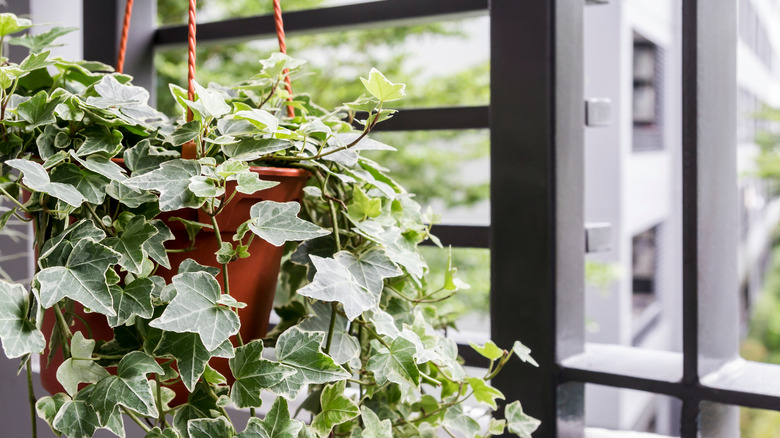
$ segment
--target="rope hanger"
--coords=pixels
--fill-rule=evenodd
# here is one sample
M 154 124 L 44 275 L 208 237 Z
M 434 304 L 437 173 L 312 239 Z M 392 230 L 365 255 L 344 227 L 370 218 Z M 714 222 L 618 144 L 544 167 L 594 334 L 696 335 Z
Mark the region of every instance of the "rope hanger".
M 194 89 L 194 84 L 196 68 L 196 0 L 189 0 L 188 15 L 188 100 L 193 101 L 195 96 Z M 133 0 L 127 0 L 126 5 L 116 67 L 117 72 L 122 73 L 125 59 L 128 35 L 131 21 Z M 274 20 L 275 26 L 280 52 L 284 54 L 287 53 L 280 0 L 273 0 Z M 289 95 L 288 100 L 292 102 L 292 90 L 290 77 L 288 76 L 289 71 L 285 68 L 285 87 Z M 294 109 L 291 105 L 287 105 L 287 115 L 291 118 L 295 116 Z M 192 121 L 193 114 L 190 108 L 187 112 L 187 122 Z

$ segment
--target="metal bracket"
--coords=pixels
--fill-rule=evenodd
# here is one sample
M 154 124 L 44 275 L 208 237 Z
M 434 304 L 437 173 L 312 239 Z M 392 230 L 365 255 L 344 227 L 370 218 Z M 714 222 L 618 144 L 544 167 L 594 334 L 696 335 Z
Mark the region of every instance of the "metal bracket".
M 586 126 L 599 127 L 605 127 L 611 125 L 611 100 L 607 98 L 589 98 L 591 99 L 586 99 L 585 104 Z
M 598 223 L 586 223 L 585 228 L 585 247 L 586 253 L 606 252 L 612 249 L 612 224 L 604 222 L 600 222 Z

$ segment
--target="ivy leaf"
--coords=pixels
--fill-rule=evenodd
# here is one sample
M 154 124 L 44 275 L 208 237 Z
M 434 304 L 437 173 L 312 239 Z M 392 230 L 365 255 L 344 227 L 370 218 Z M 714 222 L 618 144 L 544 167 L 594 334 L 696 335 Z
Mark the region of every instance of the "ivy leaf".
M 468 437 L 475 437 L 479 433 L 481 428 L 479 423 L 473 418 L 463 412 L 463 408 L 461 404 L 457 404 L 447 409 L 444 418 L 444 426 L 451 430 L 455 430 L 463 432 L 464 435 Z
M 382 213 L 381 206 L 381 199 L 368 197 L 360 188 L 356 188 L 353 193 L 354 193 L 352 201 L 348 207 L 348 212 L 349 216 L 358 221 L 361 221 L 368 217 L 373 218 L 377 217 Z
M 124 183 L 130 187 L 138 189 L 153 190 L 160 193 L 160 211 L 172 211 L 184 208 L 198 208 L 205 202 L 200 199 L 189 189 L 190 179 L 201 174 L 201 164 L 194 160 L 187 160 L 178 159 L 162 163 L 158 169 L 141 175 L 135 175 Z
M 213 356 L 224 357 L 232 357 L 233 353 L 232 345 L 227 341 L 211 352 L 204 346 L 198 334 L 194 333 L 178 333 L 165 331 L 155 350 L 154 355 L 171 357 L 175 359 L 183 382 L 190 392 L 194 391 L 196 384 L 205 371 L 207 363 Z
M 93 154 L 104 154 L 111 157 L 117 154 L 121 149 L 121 142 L 123 138 L 121 131 L 112 129 L 101 125 L 92 125 L 79 132 L 85 139 L 83 144 L 77 149 L 77 155 L 83 157 Z
M 405 96 L 405 84 L 397 84 L 390 81 L 378 70 L 375 68 L 371 68 L 368 79 L 360 78 L 366 89 L 376 98 L 383 102 L 388 102 L 398 100 Z
M 113 286 L 110 289 L 112 293 L 112 297 L 116 316 L 108 317 L 108 322 L 111 327 L 116 327 L 125 324 L 132 324 L 137 316 L 146 319 L 152 318 L 153 312 L 153 308 L 151 298 L 155 293 L 155 289 L 159 289 L 159 285 L 149 278 L 137 278 L 125 287 Z
M 224 188 L 218 187 L 216 182 L 211 178 L 204 176 L 195 176 L 190 179 L 188 187 L 190 191 L 200 198 L 212 198 L 220 196 L 224 193 Z
M 24 355 L 41 353 L 47 344 L 43 335 L 33 322 L 27 318 L 30 298 L 30 293 L 20 284 L 14 284 L 4 281 L 0 281 L 0 339 L 5 355 L 9 358 L 16 358 Z
M 211 413 L 218 410 L 217 402 L 218 398 L 226 392 L 228 388 L 222 387 L 211 388 L 207 383 L 199 383 L 188 398 L 188 403 L 182 406 L 177 409 L 173 419 L 173 426 L 183 437 L 190 438 L 187 427 L 190 420 L 204 418 L 211 418 L 216 415 Z M 218 396 L 215 399 L 214 395 Z
M 200 133 L 201 127 L 201 122 L 197 120 L 193 120 L 182 125 L 176 127 L 170 135 L 166 137 L 165 141 L 175 146 L 179 146 L 183 144 L 196 139 Z
M 467 377 L 466 379 L 473 391 L 473 395 L 476 400 L 489 406 L 494 410 L 498 409 L 495 400 L 496 398 L 504 400 L 504 396 L 500 391 L 486 383 L 485 381 L 479 378 L 471 377 Z
M 269 181 L 261 180 L 258 174 L 250 172 L 237 174 L 236 179 L 237 183 L 236 188 L 238 192 L 251 195 L 256 192 L 268 189 L 276 186 L 280 183 L 276 181 Z
M 71 32 L 78 30 L 78 28 L 74 27 L 65 28 L 65 27 L 56 26 L 44 33 L 33 35 L 27 34 L 9 39 L 9 44 L 27 47 L 31 53 L 38 53 L 45 49 L 49 48 L 62 46 L 64 44 L 55 44 L 56 39 Z
M 323 332 L 306 332 L 295 326 L 280 334 L 276 344 L 276 354 L 278 362 L 296 369 L 296 373 L 288 377 L 278 384 L 268 389 L 274 393 L 292 399 L 296 398 L 299 392 L 305 384 L 322 384 L 348 378 L 351 374 L 334 362 L 332 358 L 320 351 L 320 346 L 325 336 Z
M 187 428 L 190 438 L 213 438 L 217 437 L 224 438 L 230 438 L 234 436 L 233 426 L 223 416 L 215 419 L 201 419 L 189 420 Z
M 156 427 L 146 434 L 145 438 L 181 438 L 181 435 L 174 429 L 167 429 L 163 431 L 158 427 Z
M 85 199 L 83 195 L 75 188 L 69 185 L 53 182 L 44 168 L 39 163 L 21 159 L 8 160 L 4 163 L 20 171 L 24 174 L 22 181 L 26 186 L 35 191 L 44 193 L 61 200 L 74 207 L 79 207 Z
M 23 30 L 32 27 L 32 22 L 28 19 L 18 17 L 12 13 L 0 13 L 0 38 Z
M 356 337 L 347 332 L 348 321 L 343 315 L 335 314 L 336 319 L 333 329 L 331 344 L 329 354 L 337 364 L 343 364 L 358 356 L 360 349 L 360 345 Z M 326 332 L 330 329 L 331 317 L 331 306 L 321 301 L 318 301 L 312 304 L 312 308 L 314 315 L 301 322 L 299 326 L 303 331 Z M 323 338 L 323 342 L 321 347 L 325 347 L 327 340 Z
M 26 72 L 25 75 L 29 72 L 50 66 L 54 64 L 53 60 L 48 59 L 50 52 L 49 51 L 42 53 L 31 53 L 20 63 L 19 67 Z
M 393 438 L 392 429 L 392 425 L 389 419 L 387 419 L 380 421 L 378 416 L 370 409 L 363 405 L 360 410 L 364 425 L 364 429 L 362 431 L 362 438 Z
M 125 161 L 125 165 L 132 171 L 134 176 L 140 175 L 156 169 L 163 163 L 169 161 L 179 153 L 156 147 L 152 147 L 149 140 L 145 139 L 136 144 L 134 147 L 125 150 L 123 157 Z
M 193 81 L 195 90 L 195 102 L 191 103 L 190 106 L 197 110 L 203 116 L 207 118 L 212 117 L 218 117 L 226 114 L 231 111 L 231 107 L 226 103 L 222 93 L 216 90 L 205 88 L 196 82 Z
M 519 341 L 515 341 L 512 351 L 524 362 L 530 363 L 532 365 L 539 368 L 539 364 L 530 356 L 531 349 L 524 345 Z
M 18 115 L 27 123 L 25 130 L 32 131 L 37 127 L 56 123 L 56 119 L 54 113 L 56 106 L 60 103 L 60 99 L 55 99 L 49 100 L 46 91 L 40 91 L 28 100 L 18 105 L 17 110 Z
M 230 397 L 236 407 L 240 408 L 257 407 L 261 405 L 261 391 L 276 385 L 286 378 L 296 373 L 295 369 L 285 365 L 262 358 L 263 344 L 262 340 L 255 340 L 245 345 L 235 349 L 235 357 L 229 360 L 230 368 L 236 380 L 231 389 Z
M 198 333 L 205 347 L 210 351 L 215 349 L 231 336 L 237 333 L 240 325 L 237 315 L 228 308 L 217 304 L 222 291 L 216 279 L 210 274 L 202 272 L 180 274 L 172 278 L 177 293 L 170 305 L 166 308 L 161 317 L 151 322 L 150 326 L 163 330 L 181 333 L 187 332 Z
M 120 83 L 114 75 L 105 75 L 95 84 L 94 89 L 100 97 L 91 96 L 87 98 L 87 103 L 96 107 L 105 109 L 106 108 L 139 105 L 145 105 L 149 99 L 149 93 L 142 87 L 135 86 Z
M 108 376 L 108 372 L 101 366 L 91 360 L 91 358 L 95 345 L 95 340 L 85 338 L 80 331 L 75 333 L 71 339 L 71 358 L 66 359 L 56 371 L 56 378 L 70 396 L 77 394 L 79 384 L 84 383 L 95 383 Z
M 35 276 L 40 285 L 40 291 L 41 305 L 45 308 L 49 308 L 62 299 L 67 297 L 77 301 L 89 309 L 108 316 L 116 316 L 113 306 L 113 302 L 106 279 L 106 272 L 109 267 L 117 263 L 122 258 L 120 254 L 107 247 L 89 240 L 80 240 L 74 247 L 65 265 L 47 268 L 41 271 Z
M 542 422 L 524 413 L 521 405 L 519 401 L 514 401 L 506 406 L 505 411 L 505 415 L 507 423 L 507 427 L 508 431 L 522 438 L 532 438 L 532 434 Z
M 120 405 L 126 408 L 145 416 L 157 416 L 157 411 L 153 394 L 146 374 L 163 374 L 163 370 L 157 362 L 150 356 L 140 351 L 134 351 L 124 356 L 119 363 L 116 376 L 107 376 L 98 382 L 87 401 L 95 410 L 100 420 L 101 425 L 105 426 L 110 418 Z
M 70 226 L 56 236 L 46 241 L 43 246 L 39 258 L 39 265 L 43 268 L 53 266 L 64 265 L 72 249 L 72 243 L 82 240 L 102 241 L 105 237 L 105 232 L 95 226 L 95 225 L 90 219 L 82 219 L 82 220 Z
M 69 152 L 71 157 L 72 157 L 84 167 L 109 179 L 114 181 L 123 182 L 127 181 L 126 171 L 121 167 L 109 158 L 103 155 L 98 155 L 94 154 L 84 158 L 77 155 L 75 151 L 71 150 Z
M 301 219 L 297 216 L 300 210 L 300 204 L 296 202 L 279 203 L 272 201 L 262 201 L 252 206 L 250 213 L 251 219 L 248 225 L 250 230 L 263 239 L 278 247 L 287 241 L 300 240 L 308 240 L 329 234 L 329 232 L 310 222 Z
M 154 202 L 158 199 L 155 195 L 148 191 L 144 191 L 130 188 L 118 181 L 111 181 L 105 188 L 106 194 L 128 207 L 132 208 L 136 208 L 145 203 Z
M 106 190 L 109 180 L 101 175 L 95 173 L 87 169 L 80 168 L 74 164 L 68 163 L 64 163 L 54 168 L 51 174 L 51 179 L 54 183 L 68 185 L 73 187 L 81 193 L 87 202 L 98 205 L 102 204 L 105 200 Z
M 175 237 L 162 220 L 156 219 L 149 222 L 158 231 L 143 244 L 143 250 L 153 259 L 159 264 L 167 269 L 171 269 L 171 267 L 164 244 L 164 242 L 175 239 Z
M 89 386 L 77 394 L 72 401 L 66 401 L 56 414 L 53 423 L 54 428 L 70 438 L 90 438 L 94 436 L 96 430 L 101 427 L 95 410 L 87 404 L 86 400 L 91 394 L 94 388 L 93 386 Z
M 378 300 L 384 287 L 384 278 L 390 278 L 397 277 L 404 274 L 381 249 L 373 248 L 357 256 L 347 251 L 341 251 L 334 256 L 337 261 L 348 269 L 355 279 L 357 279 L 360 285 L 376 296 Z
M 65 403 L 71 400 L 65 393 L 58 393 L 51 396 L 45 396 L 38 399 L 35 405 L 36 412 L 39 418 L 43 419 L 50 427 L 54 433 L 59 435 L 61 433 L 54 429 L 53 423 L 58 412 Z
M 358 416 L 360 412 L 356 403 L 344 395 L 346 385 L 346 381 L 343 380 L 334 384 L 328 385 L 323 389 L 320 399 L 321 405 L 321 411 L 313 420 L 311 427 L 317 434 L 321 438 L 327 437 L 330 433 L 334 426 L 344 423 Z
M 378 302 L 378 297 L 372 294 L 362 286 L 349 270 L 335 259 L 318 257 L 310 254 L 310 258 L 316 269 L 314 281 L 298 291 L 300 295 L 323 301 L 342 303 L 347 318 L 351 321 L 360 316 L 363 312 L 376 306 Z
M 287 400 L 281 397 L 277 397 L 264 419 L 250 418 L 244 431 L 237 436 L 237 438 L 297 438 L 299 433 L 303 426 L 303 423 L 295 419 L 291 419 L 289 410 Z
M 272 133 L 277 130 L 279 122 L 275 116 L 264 110 L 252 108 L 253 109 L 239 111 L 234 114 L 234 118 L 240 120 L 247 120 L 254 125 L 268 132 Z
M 131 273 L 138 274 L 142 273 L 143 263 L 147 255 L 144 246 L 148 240 L 157 234 L 157 228 L 148 222 L 144 216 L 136 215 L 125 225 L 124 230 L 119 237 L 111 237 L 105 240 L 105 244 L 111 247 L 122 256 L 118 264 Z
M 470 346 L 478 353 L 484 357 L 492 361 L 499 359 L 503 356 L 503 350 L 498 347 L 493 341 L 488 340 L 484 346 L 480 346 L 472 342 L 469 342 Z
M 375 350 L 375 354 L 370 358 L 365 369 L 374 373 L 374 378 L 379 385 L 383 385 L 389 381 L 400 385 L 409 384 L 415 387 L 419 385 L 420 373 L 414 357 L 417 350 L 413 343 L 401 337 L 392 341 L 389 348 L 379 344 L 378 342 L 372 342 L 372 346 Z
M 224 154 L 230 158 L 245 161 L 253 161 L 264 156 L 293 147 L 294 143 L 290 141 L 270 138 L 265 138 L 243 137 L 239 141 L 229 144 L 221 145 L 221 149 Z

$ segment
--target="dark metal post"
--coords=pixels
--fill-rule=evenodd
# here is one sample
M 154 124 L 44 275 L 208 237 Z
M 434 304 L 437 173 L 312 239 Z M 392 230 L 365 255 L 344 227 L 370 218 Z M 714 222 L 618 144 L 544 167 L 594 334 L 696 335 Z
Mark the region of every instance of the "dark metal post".
M 564 358 L 582 352 L 584 339 L 583 140 L 584 131 L 582 18 L 584 4 L 579 0 L 519 2 L 514 0 L 494 0 L 490 2 L 491 25 L 491 92 L 490 115 L 491 139 L 491 326 L 493 340 L 506 348 L 517 338 L 529 346 L 541 368 L 533 368 L 516 364 L 494 381 L 509 400 L 520 399 L 528 413 L 542 420 L 538 436 L 577 435 L 581 427 L 582 384 L 562 386 L 567 394 L 558 393 L 557 363 Z M 558 424 L 559 406 L 568 410 L 560 416 L 566 423 Z
M 121 28 L 125 7 L 125 0 L 83 0 L 84 55 L 84 59 L 99 61 L 115 67 L 117 59 Z M 134 79 L 133 83 L 148 89 L 152 97 L 152 105 L 154 101 L 154 72 L 153 67 L 154 37 L 156 18 L 156 0 L 135 0 L 129 34 L 125 64 L 125 73 L 132 75 Z

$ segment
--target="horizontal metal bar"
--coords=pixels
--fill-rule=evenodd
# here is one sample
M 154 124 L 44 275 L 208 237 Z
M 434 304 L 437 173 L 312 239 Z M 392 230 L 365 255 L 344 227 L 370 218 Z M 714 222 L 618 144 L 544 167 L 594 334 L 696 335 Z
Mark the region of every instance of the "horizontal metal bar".
M 391 118 L 376 125 L 375 131 L 403 131 L 426 130 L 450 130 L 489 129 L 489 106 L 470 106 L 468 107 L 451 107 L 429 108 L 400 109 Z M 356 119 L 365 119 L 366 113 L 357 113 Z M 354 124 L 358 128 L 362 128 L 362 125 Z
M 284 16 L 284 27 L 287 34 L 307 32 L 319 32 L 336 29 L 341 30 L 389 24 L 458 18 L 488 12 L 488 0 L 385 0 L 365 3 L 307 10 L 286 12 Z M 222 40 L 271 37 L 275 35 L 273 14 L 251 17 L 230 19 L 222 21 L 198 24 L 197 35 L 199 42 L 210 42 Z M 156 45 L 184 44 L 187 40 L 187 25 L 178 25 L 156 29 L 154 41 Z
M 477 248 L 489 248 L 489 226 L 483 226 L 444 225 L 434 225 L 431 232 L 438 238 L 444 246 L 450 245 L 454 247 Z M 429 246 L 434 245 L 430 240 L 423 242 L 423 245 Z

